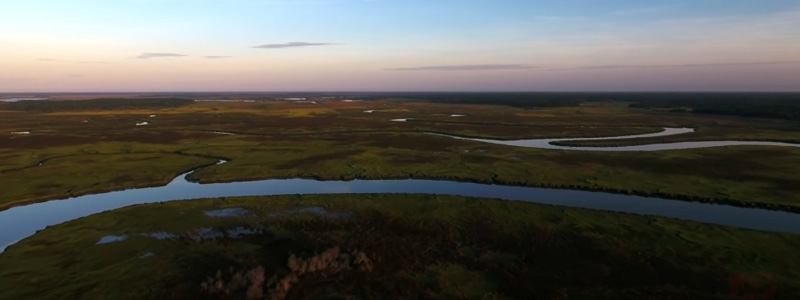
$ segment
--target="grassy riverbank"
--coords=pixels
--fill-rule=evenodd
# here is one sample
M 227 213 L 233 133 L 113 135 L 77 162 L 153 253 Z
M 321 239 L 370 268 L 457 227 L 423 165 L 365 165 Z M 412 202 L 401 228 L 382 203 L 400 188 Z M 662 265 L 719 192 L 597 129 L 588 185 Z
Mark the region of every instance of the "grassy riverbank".
M 181 173 L 199 167 L 212 164 L 217 161 L 211 158 L 163 153 L 132 153 L 128 154 L 79 154 L 43 160 L 41 165 L 35 165 L 19 169 L 13 169 L 0 174 L 4 191 L 0 197 L 0 211 L 15 206 L 62 197 L 73 197 L 90 193 L 165 185 Z
M 203 182 L 225 182 L 246 179 L 285 178 L 301 177 L 328 180 L 354 179 L 409 178 L 441 179 L 528 186 L 583 189 L 745 205 L 759 203 L 775 208 L 794 209 L 800 202 L 794 187 L 800 185 L 800 178 L 795 171 L 800 164 L 800 149 L 772 147 L 728 147 L 661 152 L 619 153 L 597 153 L 516 148 L 419 134 L 408 134 L 346 136 L 345 135 L 264 142 L 263 146 L 247 145 L 243 146 L 211 147 L 186 151 L 190 153 L 224 155 L 232 159 L 228 164 L 205 169 L 191 175 L 191 179 Z
M 16 244 L 0 256 L 0 299 L 110 298 L 119 299 L 243 299 L 252 283 L 245 279 L 242 287 L 227 286 L 230 296 L 224 297 L 213 287 L 217 280 L 232 284 L 234 273 L 261 272 L 257 267 L 262 265 L 264 281 L 257 285 L 260 292 L 285 295 L 287 299 L 354 299 L 349 297 L 395 299 L 445 299 L 462 298 L 523 299 L 568 297 L 572 299 L 641 299 L 651 297 L 678 299 L 729 299 L 731 281 L 743 280 L 748 284 L 764 283 L 775 291 L 775 299 L 794 299 L 800 296 L 798 282 L 800 238 L 793 235 L 768 233 L 666 219 L 505 201 L 429 195 L 312 195 L 213 199 L 133 206 L 98 214 L 48 228 Z M 302 261 L 320 260 L 314 272 L 286 264 L 292 254 Z M 260 227 L 260 232 L 233 238 L 210 239 L 214 232 L 243 232 Z M 96 245 L 104 237 L 125 235 L 125 241 Z M 209 217 L 207 213 L 233 213 L 227 217 Z M 285 289 L 276 288 L 280 280 L 288 280 Z

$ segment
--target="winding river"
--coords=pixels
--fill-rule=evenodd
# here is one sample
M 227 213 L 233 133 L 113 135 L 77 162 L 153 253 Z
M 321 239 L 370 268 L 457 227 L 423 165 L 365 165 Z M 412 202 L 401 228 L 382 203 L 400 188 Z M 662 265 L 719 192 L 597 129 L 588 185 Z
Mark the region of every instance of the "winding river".
M 188 199 L 223 197 L 299 194 L 420 193 L 490 198 L 638 214 L 658 216 L 759 230 L 800 234 L 800 214 L 778 211 L 635 196 L 598 192 L 523 187 L 433 180 L 420 180 L 414 179 L 392 180 L 321 181 L 305 179 L 280 179 L 212 184 L 200 184 L 187 181 L 186 176 L 192 172 L 178 176 L 166 186 L 118 191 L 31 204 L 11 208 L 0 213 L 0 253 L 8 246 L 46 227 L 101 212 L 131 205 Z M 692 142 L 622 147 L 567 147 L 551 145 L 549 142 L 574 139 L 549 139 L 506 141 L 468 138 L 449 136 L 455 138 L 516 146 L 556 149 L 605 151 L 648 151 L 736 145 L 771 145 L 800 147 L 796 144 L 763 142 L 720 141 L 716 142 Z M 666 128 L 663 132 L 649 134 L 606 138 L 579 139 L 591 140 L 662 136 L 692 132 L 691 128 Z
M 463 137 L 443 134 L 432 133 L 430 134 L 459 139 L 511 146 L 546 149 L 584 151 L 658 151 L 702 148 L 726 146 L 741 146 L 746 145 L 800 147 L 800 144 L 762 141 L 699 141 L 666 143 L 612 147 L 582 147 L 562 146 L 553 144 L 554 142 L 573 141 L 617 140 L 622 139 L 659 137 L 690 133 L 696 131 L 692 128 L 665 128 L 661 132 L 646 134 L 633 135 L 610 137 L 586 138 L 533 139 L 509 140 L 484 139 Z

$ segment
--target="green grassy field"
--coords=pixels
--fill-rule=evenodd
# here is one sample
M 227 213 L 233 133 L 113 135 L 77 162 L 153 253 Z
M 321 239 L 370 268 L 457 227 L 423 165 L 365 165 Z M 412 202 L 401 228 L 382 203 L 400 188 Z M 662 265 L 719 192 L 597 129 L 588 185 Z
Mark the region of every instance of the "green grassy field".
M 192 179 L 204 182 L 300 177 L 327 179 L 378 178 L 418 178 L 447 179 L 518 185 L 585 189 L 795 210 L 800 206 L 800 195 L 795 191 L 800 182 L 800 150 L 780 147 L 730 147 L 643 153 L 625 153 L 557 151 L 509 147 L 428 135 L 423 132 L 437 132 L 469 136 L 500 138 L 575 137 L 606 136 L 653 132 L 664 126 L 699 128 L 697 133 L 661 138 L 657 140 L 755 139 L 793 141 L 800 139 L 800 123 L 794 121 L 683 114 L 629 108 L 625 103 L 589 103 L 584 106 L 525 109 L 501 106 L 385 101 L 343 102 L 331 100 L 315 105 L 270 101 L 251 103 L 204 102 L 168 108 L 42 112 L 0 111 L 4 123 L 0 124 L 0 180 L 9 191 L 0 195 L 0 208 L 27 202 L 90 192 L 164 184 L 173 176 L 185 170 L 214 161 L 206 156 L 229 158 L 230 163 L 205 169 L 193 175 Z M 27 136 L 5 134 L 21 130 L 33 131 Z M 395 118 L 414 118 L 406 122 L 389 122 Z M 149 126 L 133 126 L 140 121 L 149 121 Z M 221 135 L 213 132 L 232 132 L 240 135 Z M 35 167 L 41 160 L 48 160 L 42 167 Z
M 268 299 L 691 299 L 729 299 L 731 280 L 744 280 L 749 284 L 765 283 L 764 288 L 774 288 L 776 300 L 799 298 L 800 236 L 769 233 L 667 219 L 486 199 L 423 195 L 312 195 L 208 199 L 133 206 L 98 214 L 47 228 L 11 247 L 0 256 L 0 299 L 247 299 L 248 293 L 260 294 Z M 235 238 L 200 239 L 202 230 L 224 232 L 238 228 L 260 228 L 259 232 Z M 239 216 L 209 217 L 206 212 L 240 208 Z M 114 243 L 96 244 L 104 237 L 125 235 L 128 239 Z M 155 239 L 153 232 L 170 239 Z
M 12 206 L 51 199 L 55 197 L 73 197 L 89 193 L 165 185 L 181 172 L 216 163 L 214 159 L 203 157 L 153 152 L 155 153 L 99 154 L 73 155 L 48 159 L 40 166 L 17 169 L 7 171 L 1 175 L 4 188 L 0 209 L 6 209 Z

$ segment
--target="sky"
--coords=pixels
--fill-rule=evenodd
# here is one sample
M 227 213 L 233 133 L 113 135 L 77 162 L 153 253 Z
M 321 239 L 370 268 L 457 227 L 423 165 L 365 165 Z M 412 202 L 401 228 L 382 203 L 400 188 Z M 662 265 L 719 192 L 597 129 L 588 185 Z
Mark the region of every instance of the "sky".
M 800 0 L 676 0 L 670 1 L 610 0 L 222 0 L 0 0 L 0 92 L 144 92 L 173 91 L 800 91 Z

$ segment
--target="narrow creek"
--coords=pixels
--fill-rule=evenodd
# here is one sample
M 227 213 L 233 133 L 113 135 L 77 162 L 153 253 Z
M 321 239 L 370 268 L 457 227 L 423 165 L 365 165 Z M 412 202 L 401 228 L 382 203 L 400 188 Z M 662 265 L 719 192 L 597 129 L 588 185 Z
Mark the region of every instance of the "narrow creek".
M 662 143 L 640 145 L 609 147 L 577 147 L 556 145 L 552 143 L 558 142 L 571 141 L 577 142 L 582 141 L 612 140 L 655 137 L 659 137 L 690 133 L 696 131 L 692 128 L 664 128 L 663 131 L 655 133 L 612 137 L 584 138 L 533 139 L 505 140 L 473 138 L 434 133 L 430 134 L 458 139 L 510 146 L 545 149 L 583 151 L 660 151 L 716 147 L 727 146 L 771 146 L 800 147 L 800 144 L 778 142 L 760 141 L 737 141 L 733 140 L 719 141 L 701 141 Z

